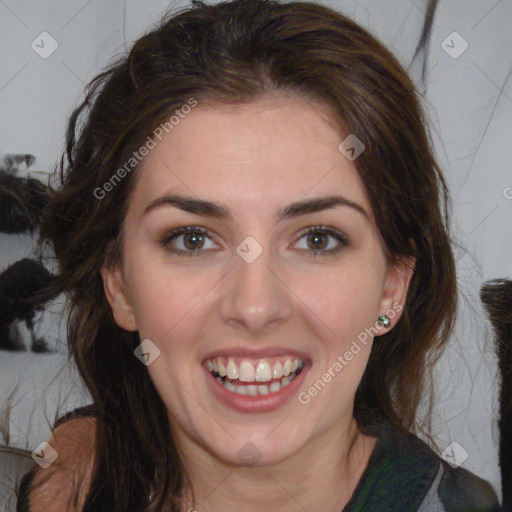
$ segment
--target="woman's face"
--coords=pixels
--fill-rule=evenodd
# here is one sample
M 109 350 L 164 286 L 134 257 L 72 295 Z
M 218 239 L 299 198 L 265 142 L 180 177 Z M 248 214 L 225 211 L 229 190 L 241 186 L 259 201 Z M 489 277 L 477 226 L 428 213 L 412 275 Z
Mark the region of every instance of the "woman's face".
M 347 135 L 340 137 L 318 105 L 275 95 L 243 107 L 206 107 L 198 105 L 145 157 L 125 218 L 122 261 L 116 269 L 102 271 L 106 293 L 118 325 L 139 332 L 147 356 L 147 369 L 168 410 L 175 440 L 187 451 L 233 464 L 273 464 L 311 449 L 351 424 L 354 397 L 370 353 L 377 317 L 384 312 L 398 320 L 411 273 L 410 269 L 387 268 L 368 199 L 354 164 L 337 148 Z M 301 370 L 293 380 L 283 378 L 283 372 Z M 193 227 L 190 234 L 172 234 L 175 229 Z M 227 374 L 225 379 L 215 379 L 211 370 Z M 336 203 L 321 202 L 336 196 Z

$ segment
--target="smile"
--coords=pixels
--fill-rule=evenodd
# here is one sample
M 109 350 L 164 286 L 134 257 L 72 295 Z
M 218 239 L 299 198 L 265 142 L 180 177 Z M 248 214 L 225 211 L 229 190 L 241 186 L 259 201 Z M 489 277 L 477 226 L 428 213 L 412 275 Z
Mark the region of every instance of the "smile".
M 304 366 L 303 360 L 299 358 L 287 358 L 272 363 L 266 360 L 259 360 L 255 364 L 248 360 L 240 360 L 238 361 L 234 358 L 227 358 L 218 357 L 204 361 L 206 366 L 210 372 L 216 379 L 218 383 L 223 385 L 227 390 L 240 395 L 257 396 L 277 392 L 291 382 L 301 371 Z M 254 383 L 264 383 L 259 385 Z
M 275 361 L 270 361 L 267 359 L 262 359 L 254 362 L 248 359 L 216 357 L 205 361 L 206 366 L 210 372 L 218 373 L 222 377 L 228 377 L 229 380 L 239 380 L 243 382 L 267 382 L 275 379 L 279 379 L 284 376 L 288 376 L 304 366 L 304 361 L 296 357 L 290 357 Z
M 261 412 L 274 409 L 283 403 L 293 393 L 291 384 L 300 374 L 302 379 L 303 370 L 308 366 L 303 359 L 293 356 L 283 356 L 271 358 L 257 359 L 219 356 L 207 359 L 203 363 L 203 367 L 209 372 L 214 394 L 224 403 L 240 411 L 249 412 Z

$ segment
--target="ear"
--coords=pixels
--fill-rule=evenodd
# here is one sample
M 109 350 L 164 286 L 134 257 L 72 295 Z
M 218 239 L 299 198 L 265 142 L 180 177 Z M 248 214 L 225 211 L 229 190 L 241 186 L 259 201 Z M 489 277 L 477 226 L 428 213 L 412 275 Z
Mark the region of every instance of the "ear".
M 384 334 L 390 331 L 398 321 L 404 309 L 409 285 L 415 269 L 416 257 L 409 256 L 401 259 L 398 263 L 389 265 L 384 283 L 380 306 L 379 315 L 387 314 L 391 320 L 391 324 L 387 327 L 381 327 L 377 336 Z
M 100 271 L 103 281 L 105 294 L 113 312 L 113 316 L 118 326 L 129 331 L 134 331 L 138 330 L 132 308 L 129 301 L 123 281 L 122 272 L 117 266 L 109 268 L 103 266 Z

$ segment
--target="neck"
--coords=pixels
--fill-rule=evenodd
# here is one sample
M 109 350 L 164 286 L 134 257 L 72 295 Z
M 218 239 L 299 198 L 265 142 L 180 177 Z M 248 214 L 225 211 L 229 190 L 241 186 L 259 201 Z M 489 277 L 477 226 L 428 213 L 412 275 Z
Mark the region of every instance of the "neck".
M 344 428 L 340 430 L 339 425 L 315 439 L 287 459 L 277 464 L 261 467 L 257 466 L 249 467 L 228 465 L 206 452 L 195 453 L 194 459 L 188 458 L 187 471 L 193 487 L 194 501 L 190 487 L 186 488 L 183 512 L 190 512 L 196 508 L 205 512 L 218 512 L 233 509 L 235 504 L 247 512 L 253 512 L 270 509 L 274 512 L 295 512 L 299 510 L 322 510 L 326 512 L 341 512 L 351 497 L 367 464 L 377 438 L 363 435 L 359 430 L 354 419 Z

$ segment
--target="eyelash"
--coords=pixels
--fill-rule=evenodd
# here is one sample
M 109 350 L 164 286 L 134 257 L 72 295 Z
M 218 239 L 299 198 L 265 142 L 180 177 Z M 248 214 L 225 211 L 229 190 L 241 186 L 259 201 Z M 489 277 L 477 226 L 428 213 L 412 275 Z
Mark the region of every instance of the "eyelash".
M 318 256 L 331 256 L 336 254 L 349 244 L 346 235 L 328 226 L 319 225 L 306 228 L 300 231 L 298 235 L 297 242 L 306 235 L 320 232 L 333 237 L 341 244 L 334 249 L 326 250 L 312 250 L 307 252 L 311 253 L 310 257 L 314 258 Z M 196 256 L 205 251 L 200 250 L 194 251 L 186 251 L 179 249 L 174 249 L 167 246 L 175 238 L 183 234 L 198 233 L 208 236 L 210 238 L 208 230 L 197 226 L 189 226 L 175 229 L 165 234 L 158 242 L 167 250 L 180 256 Z

